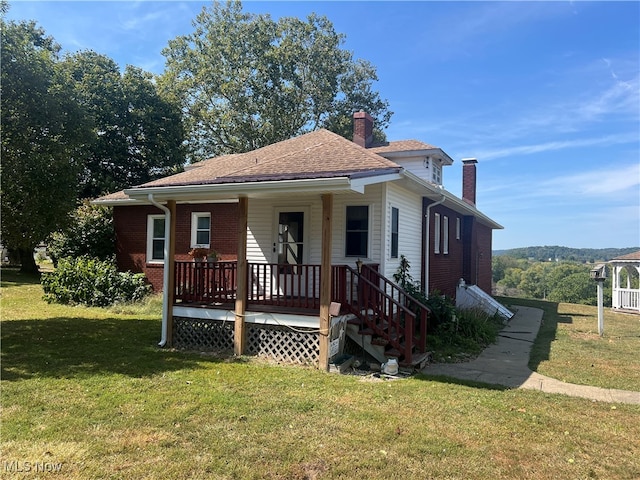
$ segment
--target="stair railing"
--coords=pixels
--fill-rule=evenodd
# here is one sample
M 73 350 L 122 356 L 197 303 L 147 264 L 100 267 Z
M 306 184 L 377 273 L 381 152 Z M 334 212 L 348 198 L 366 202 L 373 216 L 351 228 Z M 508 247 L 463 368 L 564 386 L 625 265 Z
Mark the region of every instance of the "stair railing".
M 345 266 L 346 278 L 346 297 L 343 304 L 374 334 L 382 338 L 403 357 L 403 363 L 411 364 L 414 347 L 421 353 L 426 352 L 426 326 L 429 309 L 413 298 L 405 291 L 370 267 L 364 265 L 360 273 L 349 266 Z

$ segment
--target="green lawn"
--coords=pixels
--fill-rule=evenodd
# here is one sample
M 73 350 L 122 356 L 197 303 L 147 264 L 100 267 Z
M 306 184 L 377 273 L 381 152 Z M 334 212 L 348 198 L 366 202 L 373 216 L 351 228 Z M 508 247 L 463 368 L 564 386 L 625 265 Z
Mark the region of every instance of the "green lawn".
M 49 305 L 41 301 L 41 288 L 31 279 L 3 271 L 2 304 L 2 468 L 1 478 L 130 479 L 543 479 L 640 479 L 640 406 L 607 404 L 531 391 L 501 389 L 416 376 L 406 380 L 384 381 L 366 377 L 325 374 L 310 368 L 277 366 L 251 358 L 225 359 L 158 349 L 160 318 L 154 314 Z M 61 468 L 58 474 L 33 473 L 38 465 Z M 546 342 L 551 345 L 550 364 L 555 356 L 555 342 Z M 568 334 L 563 343 L 581 344 Z M 32 471 L 15 473 L 26 466 Z M 621 371 L 611 368 L 611 376 Z
M 544 309 L 544 321 L 532 350 L 529 367 L 538 373 L 571 383 L 629 390 L 640 391 L 640 315 L 615 313 L 609 308 L 604 308 L 604 333 L 601 338 L 598 333 L 597 307 L 582 305 L 558 303 L 502 297 L 500 300 L 505 304 L 512 302 L 523 305 Z

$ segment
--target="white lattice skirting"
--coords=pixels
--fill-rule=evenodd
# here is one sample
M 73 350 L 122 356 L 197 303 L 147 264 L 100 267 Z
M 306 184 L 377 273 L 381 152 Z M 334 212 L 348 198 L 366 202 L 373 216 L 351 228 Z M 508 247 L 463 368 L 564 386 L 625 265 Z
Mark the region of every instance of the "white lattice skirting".
M 285 326 L 254 324 L 247 323 L 247 354 L 265 357 L 282 363 L 309 364 L 317 363 L 319 356 L 319 335 L 315 329 L 295 327 L 295 330 Z M 173 343 L 176 348 L 190 350 L 224 352 L 233 350 L 234 340 L 234 322 L 208 319 L 199 319 L 180 317 L 173 317 Z

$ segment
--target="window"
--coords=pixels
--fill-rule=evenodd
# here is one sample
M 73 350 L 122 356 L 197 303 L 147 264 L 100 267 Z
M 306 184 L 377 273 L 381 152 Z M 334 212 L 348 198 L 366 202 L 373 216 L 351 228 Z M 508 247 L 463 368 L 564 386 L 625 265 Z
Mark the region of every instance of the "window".
M 437 184 L 440 185 L 442 182 L 442 167 L 438 165 L 434 162 L 432 160 L 432 181 Z
M 439 255 L 440 251 L 441 229 L 441 218 L 439 213 L 435 213 L 434 216 L 434 253 Z
M 156 263 L 163 262 L 164 258 L 165 234 L 165 217 L 162 215 L 148 215 L 147 236 L 147 262 L 151 263 L 155 262 Z
M 448 254 L 449 252 L 449 220 L 448 216 L 444 216 L 443 219 L 443 254 Z
M 391 258 L 398 258 L 399 242 L 399 209 L 392 206 L 391 213 Z
M 192 213 L 191 236 L 191 246 L 193 247 L 210 248 L 210 237 L 211 213 L 201 213 L 195 212 Z
M 461 219 L 458 217 L 456 217 L 456 240 L 460 240 L 461 236 Z
M 368 240 L 369 218 L 369 206 L 346 206 L 346 231 L 345 256 L 352 257 L 368 257 Z

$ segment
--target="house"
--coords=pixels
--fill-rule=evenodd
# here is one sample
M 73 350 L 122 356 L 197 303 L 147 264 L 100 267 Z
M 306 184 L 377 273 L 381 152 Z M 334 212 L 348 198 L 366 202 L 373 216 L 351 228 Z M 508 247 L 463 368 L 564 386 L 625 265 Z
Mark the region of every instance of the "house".
M 180 173 L 97 199 L 94 203 L 114 206 L 119 268 L 145 272 L 156 290 L 165 290 L 161 344 L 214 349 L 233 348 L 236 353 L 265 353 L 285 360 L 312 359 L 326 369 L 330 347 L 331 323 L 341 319 L 359 325 L 358 332 L 384 348 L 380 358 L 396 357 L 410 365 L 424 354 L 428 310 L 391 281 L 403 255 L 411 264 L 410 274 L 427 290 L 454 296 L 460 278 L 490 294 L 492 230 L 503 228 L 476 208 L 476 159 L 463 159 L 463 195 L 460 199 L 443 188 L 443 170 L 454 162 L 441 148 L 413 140 L 374 144 L 372 116 L 360 111 L 354 114 L 354 141 L 350 141 L 326 130 L 319 130 L 252 151 L 201 161 Z M 211 264 L 193 262 L 186 254 L 193 246 L 216 248 L 222 260 Z
M 626 311 L 632 313 L 640 313 L 640 251 L 636 251 L 631 253 L 614 258 L 607 263 L 611 266 L 612 276 L 612 309 L 620 311 Z

